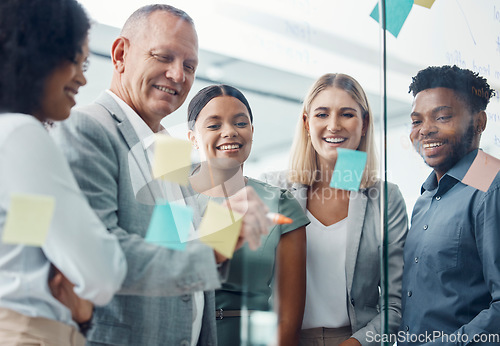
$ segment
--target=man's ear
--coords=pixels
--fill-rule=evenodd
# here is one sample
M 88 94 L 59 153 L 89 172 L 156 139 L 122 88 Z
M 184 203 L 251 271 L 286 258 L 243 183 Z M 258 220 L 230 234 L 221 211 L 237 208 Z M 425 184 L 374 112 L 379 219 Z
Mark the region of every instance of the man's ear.
M 118 73 L 123 73 L 125 69 L 125 64 L 124 62 L 129 45 L 128 39 L 122 36 L 120 36 L 113 42 L 111 50 L 111 57 L 113 65 L 115 69 Z
M 487 116 L 485 111 L 480 111 L 475 115 L 474 122 L 474 126 L 477 133 L 480 134 L 485 131 L 487 120 Z
M 197 144 L 196 137 L 193 130 L 189 130 L 187 134 L 188 139 L 196 149 L 199 149 L 198 142 Z

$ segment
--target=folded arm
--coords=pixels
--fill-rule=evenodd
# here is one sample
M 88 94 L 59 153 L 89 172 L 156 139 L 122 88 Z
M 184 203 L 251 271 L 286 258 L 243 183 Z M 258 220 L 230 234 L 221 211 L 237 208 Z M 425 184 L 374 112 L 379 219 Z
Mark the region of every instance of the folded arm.
M 76 114 L 53 132 L 53 136 L 64 151 L 80 187 L 86 196 L 91 206 L 110 232 L 117 237 L 124 252 L 128 263 L 128 271 L 119 294 L 154 296 L 177 296 L 197 291 L 217 288 L 220 284 L 212 250 L 199 242 L 193 241 L 188 243 L 185 251 L 173 250 L 146 242 L 143 238 L 147 229 L 153 206 L 143 204 L 136 200 L 131 185 L 131 177 L 128 170 L 128 148 L 119 135 L 113 133 L 96 120 L 83 114 Z

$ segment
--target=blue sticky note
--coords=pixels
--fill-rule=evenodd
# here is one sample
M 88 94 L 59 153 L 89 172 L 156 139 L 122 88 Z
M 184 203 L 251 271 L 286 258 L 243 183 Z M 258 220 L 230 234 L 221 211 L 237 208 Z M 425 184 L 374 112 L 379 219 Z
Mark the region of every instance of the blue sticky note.
M 367 155 L 366 152 L 341 148 L 337 148 L 337 158 L 334 170 L 330 184 L 330 187 L 346 190 L 355 191 L 359 190 L 360 185 L 367 159 Z
M 167 203 L 163 204 L 157 204 L 153 212 L 145 239 L 146 241 L 172 249 L 183 251 L 186 246 L 186 242 L 181 241 L 181 239 L 187 239 L 192 222 L 193 216 L 193 211 L 191 207 L 180 205 L 173 203 Z
M 392 34 L 397 37 L 414 4 L 414 0 L 386 0 L 386 29 Z M 379 15 L 379 5 L 378 2 L 370 15 L 372 18 L 378 22 L 380 22 Z

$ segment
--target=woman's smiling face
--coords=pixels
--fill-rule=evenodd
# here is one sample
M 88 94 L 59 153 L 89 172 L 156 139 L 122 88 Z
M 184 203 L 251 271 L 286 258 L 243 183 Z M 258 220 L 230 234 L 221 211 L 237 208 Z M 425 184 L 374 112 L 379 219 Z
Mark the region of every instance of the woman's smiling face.
M 88 39 L 82 43 L 81 52 L 76 55 L 74 62 L 67 60 L 63 60 L 52 72 L 46 79 L 40 109 L 33 114 L 41 121 L 62 121 L 69 117 L 71 109 L 76 103 L 75 96 L 78 92 L 80 87 L 84 86 L 87 82 L 84 74 L 86 67 L 87 58 L 89 54 Z
M 236 98 L 231 96 L 218 96 L 209 101 L 200 112 L 196 120 L 194 130 L 189 131 L 188 137 L 193 144 L 200 149 L 200 158 L 207 161 L 214 162 L 214 158 L 240 165 L 244 163 L 250 154 L 253 135 L 253 128 L 248 110 L 244 104 Z
M 308 116 L 304 115 L 304 124 L 310 135 L 312 145 L 317 153 L 319 160 L 325 164 L 330 165 L 335 163 L 337 158 L 337 148 L 343 148 L 357 150 L 360 144 L 361 138 L 366 128 L 361 107 L 347 92 L 339 88 L 333 87 L 328 87 L 319 93 L 311 103 Z

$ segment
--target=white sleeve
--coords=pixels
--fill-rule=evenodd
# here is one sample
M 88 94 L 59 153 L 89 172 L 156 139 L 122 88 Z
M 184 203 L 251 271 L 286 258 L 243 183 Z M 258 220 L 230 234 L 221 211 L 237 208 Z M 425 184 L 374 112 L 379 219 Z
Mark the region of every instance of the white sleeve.
M 43 127 L 36 123 L 28 123 L 15 130 L 9 137 L 2 150 L 9 165 L 6 169 L 7 193 L 12 194 L 35 194 L 55 197 L 55 206 L 53 216 L 46 241 L 42 248 L 49 261 L 53 263 L 75 286 L 75 294 L 98 305 L 105 305 L 111 300 L 113 295 L 121 286 L 126 274 L 127 267 L 124 255 L 115 236 L 108 233 L 103 225 L 88 204 L 86 199 L 80 190 L 63 155 Z

